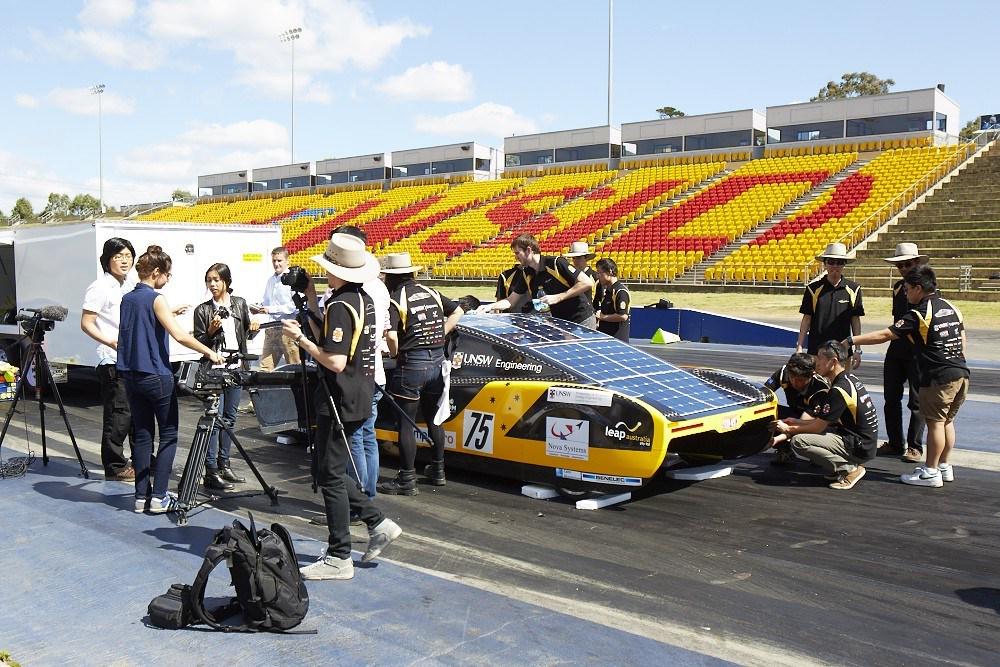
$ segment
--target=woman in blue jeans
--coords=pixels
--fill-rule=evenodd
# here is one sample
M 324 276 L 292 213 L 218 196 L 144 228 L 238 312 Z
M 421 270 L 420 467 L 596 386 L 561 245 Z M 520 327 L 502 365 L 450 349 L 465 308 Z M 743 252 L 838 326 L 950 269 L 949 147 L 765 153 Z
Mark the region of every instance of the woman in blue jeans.
M 213 297 L 196 307 L 194 313 L 194 335 L 197 340 L 215 350 L 236 350 L 246 355 L 246 343 L 249 333 L 259 329 L 259 323 L 251 319 L 248 305 L 243 298 L 233 295 L 231 270 L 225 263 L 216 263 L 209 267 L 205 275 L 205 285 Z M 246 480 L 234 472 L 230 464 L 231 438 L 217 426 L 210 435 L 205 465 L 204 483 L 206 488 L 217 490 L 233 490 L 233 483 L 241 483 Z M 242 390 L 239 385 L 228 388 L 221 394 L 218 408 L 223 425 L 233 429 Z
M 135 470 L 135 512 L 143 512 L 148 504 L 150 513 L 162 513 L 171 510 L 172 502 L 167 489 L 177 446 L 178 408 L 174 378 L 170 369 L 168 334 L 183 345 L 207 356 L 215 363 L 221 363 L 221 357 L 182 329 L 175 319 L 165 297 L 157 292 L 169 281 L 172 261 L 159 245 L 151 245 L 134 265 L 140 281 L 133 290 L 122 298 L 117 353 L 117 369 L 124 379 L 134 426 L 133 463 Z M 154 422 L 159 431 L 159 446 L 154 470 L 150 470 L 153 442 Z

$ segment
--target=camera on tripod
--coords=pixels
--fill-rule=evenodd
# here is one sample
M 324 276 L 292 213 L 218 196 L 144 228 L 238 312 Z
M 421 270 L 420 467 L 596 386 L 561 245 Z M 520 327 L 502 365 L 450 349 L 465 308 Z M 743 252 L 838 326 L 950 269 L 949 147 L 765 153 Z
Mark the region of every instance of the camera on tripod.
M 296 292 L 304 292 L 308 286 L 309 282 L 309 277 L 305 269 L 300 266 L 294 265 L 289 267 L 288 271 L 280 276 L 280 282 L 289 287 Z
M 301 378 L 301 371 L 284 371 L 262 372 L 215 366 L 207 360 L 182 362 L 177 381 L 178 390 L 203 398 L 220 395 L 228 388 L 237 386 L 247 388 L 263 386 L 291 385 Z M 224 357 L 226 366 L 236 364 L 243 360 L 253 360 L 255 356 L 243 355 L 238 352 L 231 352 Z
M 30 335 L 52 331 L 55 326 L 55 322 L 65 320 L 69 309 L 56 305 L 51 305 L 40 308 L 21 308 L 16 317 L 16 321 L 20 323 L 21 329 L 25 334 Z

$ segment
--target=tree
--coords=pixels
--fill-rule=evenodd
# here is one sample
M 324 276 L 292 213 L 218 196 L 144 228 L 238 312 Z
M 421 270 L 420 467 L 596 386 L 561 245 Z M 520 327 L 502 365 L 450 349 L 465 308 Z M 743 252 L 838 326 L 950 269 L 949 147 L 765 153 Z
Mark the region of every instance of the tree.
M 71 202 L 70 198 L 67 194 L 55 193 L 50 193 L 48 197 L 48 202 L 42 214 L 49 213 L 53 215 L 61 215 L 63 216 L 68 214 L 71 206 Z
M 656 111 L 661 119 L 679 117 L 684 117 L 685 113 L 671 106 L 667 106 L 656 109 Z
M 179 188 L 174 190 L 171 196 L 171 201 L 179 201 L 187 199 L 191 199 L 193 196 L 189 191 Z
M 87 194 L 79 194 L 73 198 L 70 205 L 69 212 L 74 215 L 79 216 L 84 216 L 88 214 L 92 214 L 99 211 L 100 207 L 100 201 L 91 195 Z
M 31 204 L 27 199 L 22 197 L 16 201 L 11 213 L 11 217 L 17 217 L 25 221 L 36 218 Z
M 816 101 L 873 95 L 879 95 L 886 94 L 895 83 L 894 79 L 881 79 L 870 72 L 853 72 L 843 74 L 840 83 L 830 81 L 809 101 Z
M 972 141 L 976 138 L 976 133 L 981 126 L 978 118 L 969 121 L 960 131 L 959 140 L 965 142 Z

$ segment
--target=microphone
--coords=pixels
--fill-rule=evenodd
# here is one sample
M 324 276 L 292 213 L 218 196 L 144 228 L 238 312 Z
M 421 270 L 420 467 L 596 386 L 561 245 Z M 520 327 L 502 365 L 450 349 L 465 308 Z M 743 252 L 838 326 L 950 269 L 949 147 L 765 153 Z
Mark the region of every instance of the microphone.
M 66 307 L 55 305 L 48 305 L 40 308 L 22 308 L 21 311 L 25 311 L 29 313 L 33 313 L 33 315 L 28 315 L 23 312 L 19 312 L 16 317 L 16 321 L 25 321 L 33 319 L 37 317 L 44 319 L 55 321 L 64 321 L 69 311 Z

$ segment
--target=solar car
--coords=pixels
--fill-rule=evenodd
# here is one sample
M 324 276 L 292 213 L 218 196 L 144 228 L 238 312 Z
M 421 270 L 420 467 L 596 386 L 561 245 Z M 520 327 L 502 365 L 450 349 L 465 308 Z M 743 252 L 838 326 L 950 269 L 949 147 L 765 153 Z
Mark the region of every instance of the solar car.
M 711 369 L 681 369 L 607 335 L 564 320 L 536 314 L 474 315 L 462 317 L 448 351 L 452 365 L 448 419 L 443 424 L 446 437 L 446 466 L 465 468 L 552 486 L 566 493 L 590 491 L 609 492 L 644 486 L 663 465 L 669 452 L 694 465 L 749 456 L 765 450 L 770 436 L 767 426 L 777 413 L 775 395 L 761 385 L 733 373 Z M 398 412 L 384 398 L 378 414 L 377 435 L 382 442 L 395 443 L 399 426 Z

